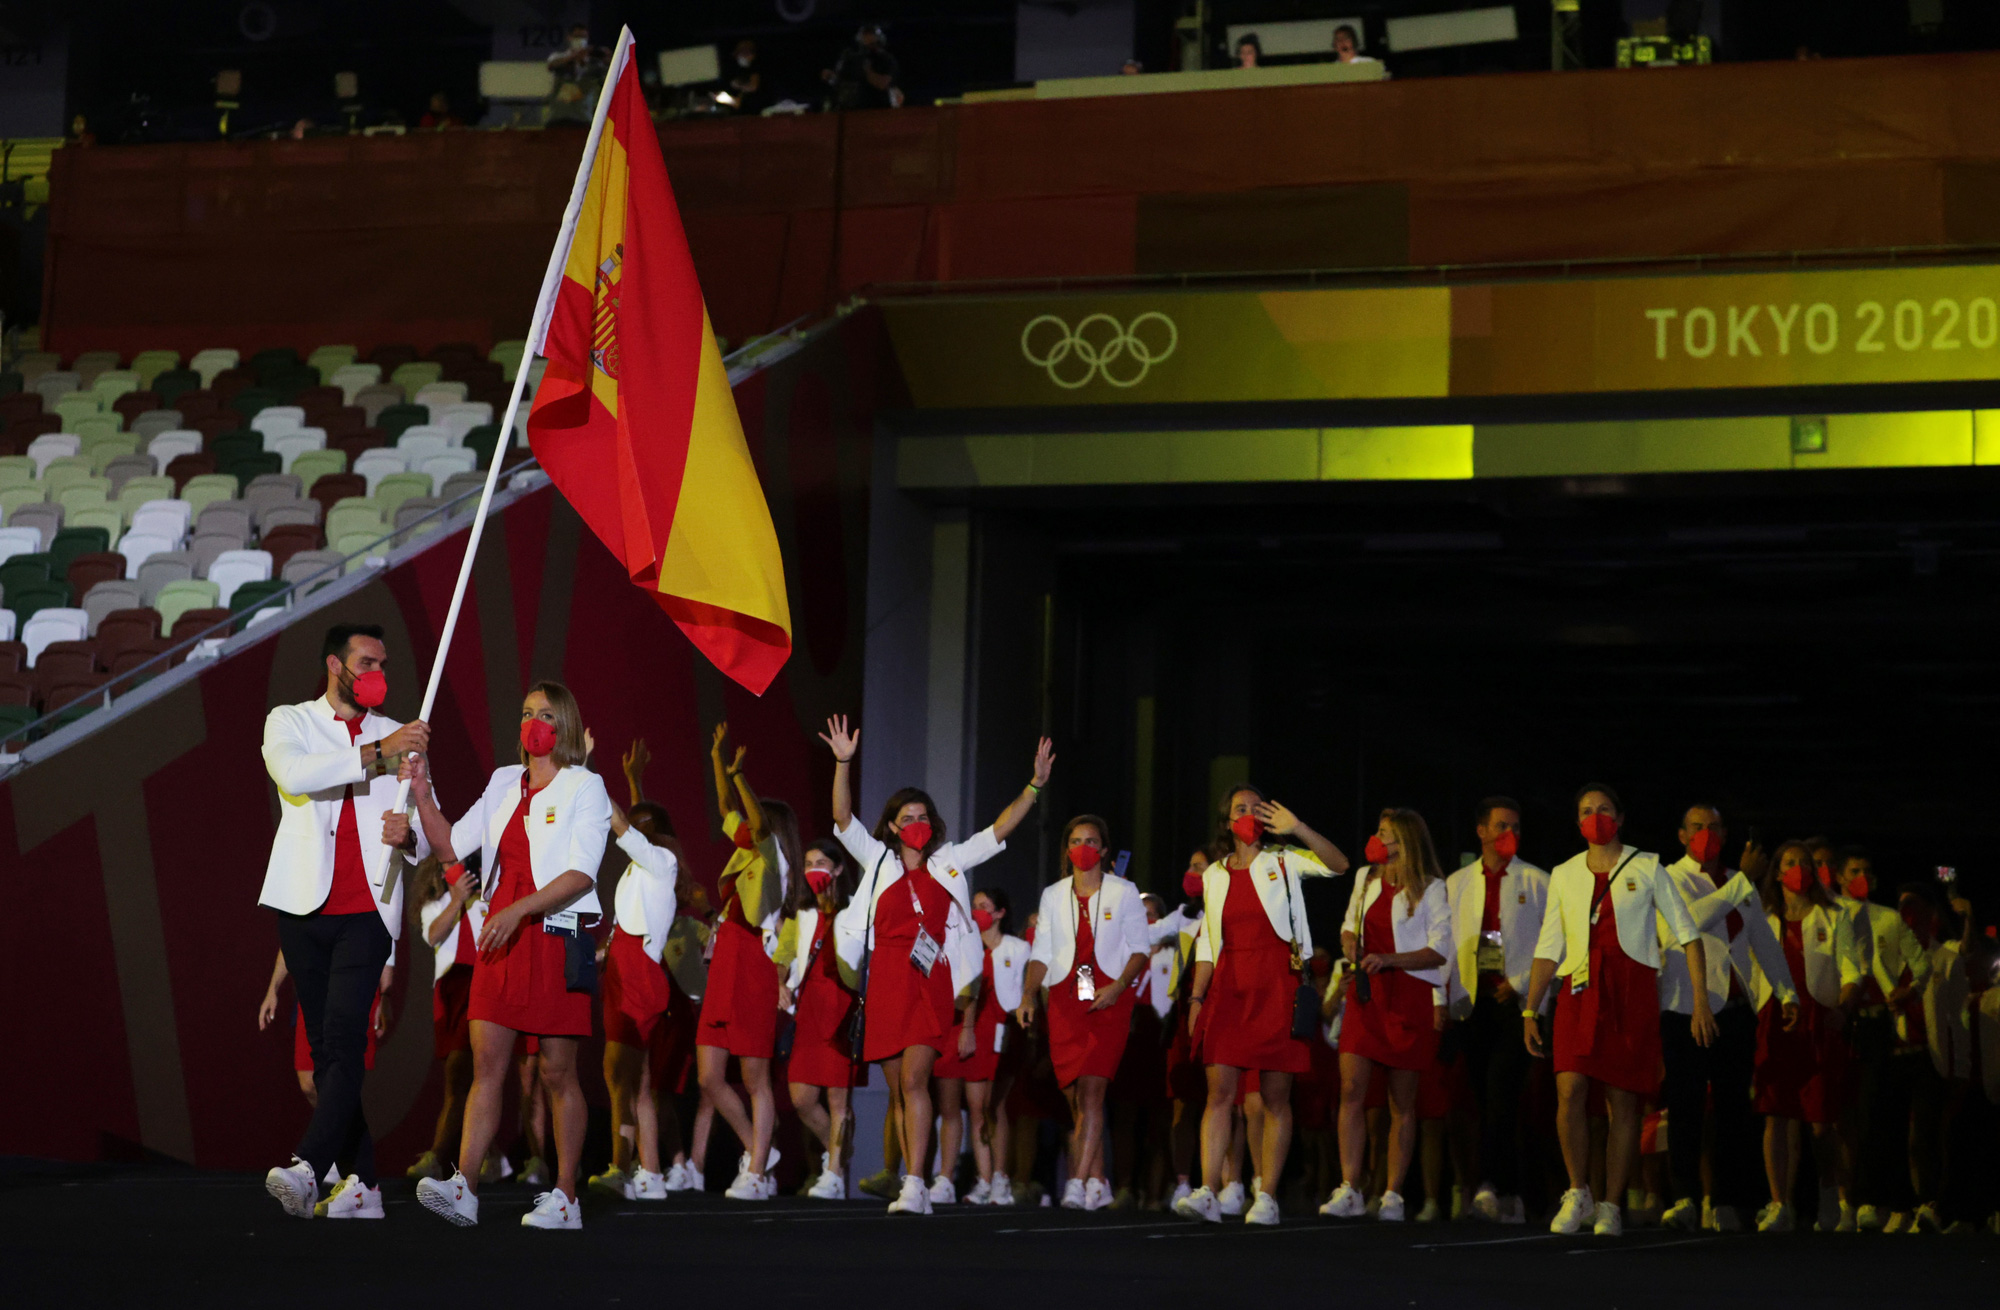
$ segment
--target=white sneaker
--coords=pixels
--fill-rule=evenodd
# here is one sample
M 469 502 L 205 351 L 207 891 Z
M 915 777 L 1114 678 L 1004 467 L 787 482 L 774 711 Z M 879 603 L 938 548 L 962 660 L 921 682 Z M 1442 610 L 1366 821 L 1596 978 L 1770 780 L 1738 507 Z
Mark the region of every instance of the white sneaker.
M 993 1193 L 992 1184 L 987 1180 L 981 1178 L 964 1199 L 966 1204 L 977 1206 L 987 1206 L 993 1203 Z
M 1490 1184 L 1482 1184 L 1475 1194 L 1472 1201 L 1472 1211 L 1476 1218 L 1490 1222 L 1499 1222 L 1501 1217 L 1500 1199 Z
M 810 1199 L 833 1200 L 843 1200 L 846 1196 L 846 1187 L 844 1175 L 829 1169 L 822 1171 L 807 1194 Z
M 1405 1202 L 1400 1193 L 1391 1191 L 1383 1193 L 1376 1215 L 1377 1221 L 1402 1223 L 1405 1218 Z
M 770 1199 L 770 1193 L 767 1187 L 767 1176 L 753 1173 L 745 1169 L 738 1174 L 724 1193 L 726 1199 L 742 1201 L 762 1201 Z
M 1850 1203 L 1840 1202 L 1836 1206 L 1836 1220 L 1833 1231 L 1844 1233 L 1855 1233 L 1860 1231 L 1858 1212 Z
M 768 1176 L 773 1173 L 781 1157 L 781 1152 L 774 1145 L 767 1149 L 767 1156 L 764 1174 Z M 748 1172 L 750 1168 L 750 1153 L 746 1151 L 739 1154 L 739 1173 Z
M 525 1186 L 541 1188 L 548 1188 L 553 1184 L 546 1162 L 539 1157 L 530 1157 L 524 1164 L 520 1174 L 520 1181 Z
M 1067 1182 L 1060 1204 L 1062 1208 L 1073 1210 L 1081 1210 L 1085 1208 L 1086 1194 L 1084 1179 L 1072 1177 Z
M 1601 1202 L 1597 1205 L 1593 1232 L 1596 1237 L 1620 1237 L 1624 1231 L 1621 1208 L 1612 1202 Z
M 618 1199 L 633 1199 L 629 1175 L 615 1167 L 610 1167 L 604 1172 L 587 1180 L 587 1187 Z
M 1524 1225 L 1526 1221 L 1525 1208 L 1522 1198 L 1517 1195 L 1501 1198 L 1500 1223 L 1508 1225 Z
M 416 1198 L 425 1209 L 458 1226 L 474 1226 L 478 1223 L 479 1198 L 469 1190 L 463 1174 L 455 1169 L 451 1177 L 442 1181 L 430 1179 L 419 1180 L 416 1189 Z
M 1239 1181 L 1227 1184 L 1217 1198 L 1221 1213 L 1225 1216 L 1234 1217 L 1242 1215 L 1247 1208 L 1248 1198 L 1244 1187 Z
M 1087 1211 L 1095 1211 L 1109 1208 L 1112 1204 L 1114 1197 L 1109 1185 L 1104 1179 L 1092 1178 L 1086 1181 L 1083 1208 Z
M 635 1170 L 626 1184 L 625 1198 L 637 1201 L 663 1201 L 667 1198 L 666 1179 L 662 1174 L 646 1170 L 643 1166 Z
M 337 1164 L 330 1164 L 326 1173 L 321 1181 L 330 1189 L 339 1185 L 343 1178 L 338 1169 Z
M 927 1193 L 931 1206 L 950 1204 L 956 1204 L 958 1200 L 954 1182 L 948 1177 L 941 1174 L 931 1185 Z
M 1168 1206 L 1170 1210 L 1191 1193 L 1192 1189 L 1186 1180 L 1181 1180 L 1176 1185 L 1169 1199 Z
M 1855 1216 L 1857 1226 L 1860 1231 L 1876 1231 L 1883 1227 L 1884 1217 L 1879 1209 L 1875 1205 L 1864 1204 L 1859 1207 Z
M 996 1206 L 1013 1206 L 1016 1202 L 1010 1180 L 1006 1174 L 996 1171 L 992 1178 L 991 1203 Z
M 543 1229 L 576 1230 L 581 1228 L 580 1204 L 569 1197 L 558 1188 L 537 1195 L 533 1209 L 521 1218 L 522 1226 Z
M 1360 1218 L 1366 1214 L 1366 1202 L 1360 1193 L 1344 1181 L 1334 1191 L 1327 1202 L 1320 1207 L 1319 1214 L 1326 1217 L 1339 1218 Z
M 1934 1204 L 1926 1203 L 1919 1206 L 1914 1213 L 1910 1231 L 1942 1233 L 1945 1228 L 1941 1215 Z
M 1755 1230 L 1760 1233 L 1785 1233 L 1793 1231 L 1795 1226 L 1792 1208 L 1788 1205 L 1773 1202 L 1766 1205 L 1759 1213 Z
M 888 1213 L 893 1214 L 901 1213 L 905 1214 L 926 1215 L 932 1214 L 928 1190 L 918 1175 L 904 1175 L 898 1198 L 888 1206 Z
M 670 1196 L 691 1190 L 699 1190 L 698 1185 L 689 1182 L 690 1171 L 689 1166 L 684 1162 L 671 1163 L 665 1177 L 665 1190 Z
M 350 1175 L 324 1200 L 317 1203 L 313 1212 L 315 1217 L 331 1219 L 381 1219 L 385 1216 L 379 1187 L 366 1187 L 361 1184 L 358 1175 Z
M 266 1192 L 279 1201 L 286 1213 L 295 1217 L 308 1218 L 313 1216 L 318 1197 L 318 1183 L 311 1165 L 295 1156 L 291 1165 L 270 1170 L 266 1180 Z
M 1259 1191 L 1253 1204 L 1245 1215 L 1245 1224 L 1265 1226 L 1275 1226 L 1279 1224 L 1281 1217 L 1280 1207 L 1274 1197 L 1268 1192 Z
M 1416 1217 L 1415 1222 L 1420 1223 L 1430 1223 L 1437 1222 L 1441 1216 L 1441 1209 L 1435 1198 L 1428 1198 Z
M 1743 1227 L 1739 1211 L 1735 1206 L 1721 1205 L 1713 1208 L 1710 1226 L 1714 1232 L 1737 1233 L 1742 1231 Z
M 1692 1232 L 1700 1230 L 1702 1217 L 1699 1204 L 1692 1197 L 1685 1197 L 1678 1200 L 1664 1212 L 1660 1220 L 1662 1227 Z
M 1588 1187 L 1569 1189 L 1563 1194 L 1558 1212 L 1551 1223 L 1550 1232 L 1557 1234 L 1575 1234 L 1588 1219 L 1594 1217 L 1595 1202 Z
M 1177 1201 L 1174 1206 L 1174 1213 L 1186 1219 L 1199 1222 L 1220 1223 L 1222 1216 L 1220 1204 L 1214 1192 L 1204 1185 Z

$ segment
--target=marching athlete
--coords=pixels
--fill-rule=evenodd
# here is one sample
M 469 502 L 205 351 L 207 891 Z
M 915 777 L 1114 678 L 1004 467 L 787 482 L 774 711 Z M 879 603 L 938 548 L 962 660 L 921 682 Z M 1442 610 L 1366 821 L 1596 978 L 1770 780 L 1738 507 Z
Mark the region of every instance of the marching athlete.
M 825 837 L 805 849 L 802 875 L 788 898 L 788 915 L 773 962 L 786 972 L 779 996 L 780 1007 L 794 1011 L 795 1025 L 792 1049 L 787 1064 L 788 1094 L 801 1122 L 823 1144 L 822 1167 L 806 1194 L 814 1199 L 844 1200 L 851 1143 L 850 1095 L 859 1066 L 850 1045 L 850 1026 L 855 999 L 854 978 L 845 973 L 832 941 L 834 920 L 854 894 L 856 874 L 843 846 Z
M 410 1168 L 407 1177 L 440 1179 L 449 1176 L 443 1162 L 453 1154 L 462 1135 L 464 1112 L 473 1072 L 468 1008 L 479 933 L 483 926 L 485 905 L 479 894 L 479 880 L 460 863 L 444 868 L 434 857 L 419 866 L 414 880 L 417 894 L 423 902 L 419 923 L 433 952 L 433 1011 L 435 1056 L 444 1063 L 444 1098 L 431 1147 Z
M 933 1067 L 940 1116 L 940 1158 L 947 1166 L 930 1188 L 933 1205 L 956 1198 L 948 1168 L 958 1159 L 963 1108 L 979 1180 L 964 1200 L 971 1205 L 1013 1205 L 1010 1181 L 1005 1171 L 1009 1123 L 1003 1100 L 1007 1088 L 1001 1080 L 1004 1057 L 1019 1045 L 1009 1042 L 1011 1013 L 1020 1008 L 1031 947 L 1021 939 L 1005 935 L 1003 925 L 1010 911 L 1010 900 L 1002 888 L 977 891 L 973 898 L 974 925 L 979 931 L 983 961 L 974 999 L 961 1009 L 947 1048 Z

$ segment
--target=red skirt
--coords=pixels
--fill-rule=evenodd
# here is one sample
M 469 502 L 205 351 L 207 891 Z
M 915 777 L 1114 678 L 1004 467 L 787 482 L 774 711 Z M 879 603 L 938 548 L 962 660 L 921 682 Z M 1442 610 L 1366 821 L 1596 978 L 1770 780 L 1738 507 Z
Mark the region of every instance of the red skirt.
M 989 980 L 982 992 L 977 1014 L 973 1017 L 974 1044 L 972 1056 L 960 1060 L 958 1053 L 964 1023 L 961 1017 L 948 1034 L 946 1047 L 933 1067 L 933 1078 L 954 1079 L 970 1082 L 991 1082 L 997 1077 L 1000 1054 L 995 1048 L 1000 1025 L 1006 1020 L 995 997 Z
M 1075 971 L 1050 991 L 1048 1025 L 1051 1057 L 1058 1085 L 1066 1089 L 1084 1075 L 1108 1079 L 1116 1075 L 1130 1031 L 1134 994 L 1126 988 L 1111 1005 L 1093 1012 L 1077 995 Z
M 1165 1022 L 1149 1002 L 1137 1001 L 1133 1006 L 1130 1033 L 1111 1091 L 1113 1098 L 1130 1104 L 1153 1105 L 1162 1103 L 1167 1099 L 1168 1073 Z
M 1203 1009 L 1202 1057 L 1204 1064 L 1299 1074 L 1310 1072 L 1311 1058 L 1306 1042 L 1290 1035 L 1298 975 L 1291 967 L 1289 946 L 1273 937 L 1271 942 L 1227 947 L 1212 977 Z
M 940 955 L 927 977 L 908 958 L 912 939 L 879 939 L 869 965 L 863 1059 L 871 1063 L 895 1058 L 911 1047 L 921 1045 L 945 1052 L 955 1020 L 955 998 L 948 962 Z
M 1357 1055 L 1393 1069 L 1426 1070 L 1433 1066 L 1440 1035 L 1434 1027 L 1433 987 L 1400 970 L 1384 970 L 1370 976 L 1370 999 L 1363 1003 L 1355 996 L 1356 978 L 1348 978 L 1341 1026 L 1340 1053 Z
M 1598 952 L 1597 973 L 1582 996 L 1572 993 L 1566 981 L 1558 978 L 1559 993 L 1555 1012 L 1553 1065 L 1556 1073 L 1580 1073 L 1604 1085 L 1648 1097 L 1657 1094 L 1661 1067 L 1657 971 L 1632 961 L 1616 945 Z
M 1850 1051 L 1844 1038 L 1826 1023 L 1826 1009 L 1802 997 L 1800 1017 L 1793 1031 L 1785 1032 L 1778 1003 L 1767 1003 L 1759 1016 L 1753 1089 L 1755 1108 L 1759 1114 L 1819 1124 L 1835 1122 L 1845 1105 L 1848 1092 Z
M 614 928 L 602 975 L 603 1025 L 606 1040 L 637 1048 L 648 1047 L 659 1021 L 670 1005 L 670 995 L 666 973 L 662 965 L 646 954 L 642 937 Z
M 472 966 L 453 964 L 435 984 L 433 996 L 434 1048 L 436 1058 L 443 1059 L 456 1051 L 470 1051 L 469 1020 L 469 1000 L 474 970 Z
M 796 999 L 795 1033 L 786 1077 L 789 1083 L 811 1086 L 848 1088 L 865 1079 L 865 1070 L 859 1070 L 853 1058 L 849 1032 L 855 996 L 827 971 L 832 967 L 833 942 L 827 941 L 803 981 Z
M 1200 1057 L 1202 1032 L 1205 1028 L 1206 1005 L 1194 1023 L 1195 1032 L 1190 1032 L 1187 1003 L 1183 999 L 1169 1013 L 1166 1022 L 1173 1025 L 1172 1039 L 1166 1054 L 1166 1092 L 1171 1099 L 1199 1104 L 1206 1099 L 1206 1071 Z
M 670 1002 L 662 1022 L 655 1030 L 653 1071 L 655 1088 L 662 1092 L 678 1095 L 685 1092 L 693 1075 L 699 1005 L 684 993 L 669 973 L 668 978 Z
M 734 1056 L 769 1059 L 773 1054 L 777 1029 L 778 983 L 776 969 L 763 950 L 761 934 L 725 916 L 717 930 L 697 1034 L 697 1045 L 724 1049 Z
M 474 968 L 468 1007 L 469 1020 L 491 1022 L 525 1035 L 559 1037 L 590 1037 L 593 1027 L 593 995 L 586 991 L 570 992 L 566 982 L 566 937 L 544 931 L 539 915 L 522 920 L 512 940 L 500 950 L 482 952 Z M 506 894 L 529 880 L 503 879 L 488 916 L 520 897 Z M 534 891 L 531 883 L 523 894 Z
M 309 1072 L 315 1069 L 302 1008 L 295 1008 L 294 1072 Z M 364 1060 L 364 1069 L 372 1071 L 375 1061 L 377 1038 L 375 1028 L 382 998 L 378 991 L 371 1005 L 369 1017 Z

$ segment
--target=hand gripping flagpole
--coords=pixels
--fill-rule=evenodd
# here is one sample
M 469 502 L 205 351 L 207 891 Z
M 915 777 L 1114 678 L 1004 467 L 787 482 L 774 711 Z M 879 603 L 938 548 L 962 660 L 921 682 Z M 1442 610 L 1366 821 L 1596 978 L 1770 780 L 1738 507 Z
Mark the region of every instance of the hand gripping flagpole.
M 556 295 L 559 289 L 609 111 L 621 77 L 630 58 L 633 40 L 630 28 L 622 28 L 600 94 L 563 220 L 545 273 L 524 350 L 494 448 L 430 674 L 418 719 L 429 723 L 503 460 L 503 454 L 514 438 L 514 427 L 530 362 L 543 349 Z M 398 788 L 394 810 L 401 813 L 407 806 L 411 783 L 404 778 Z

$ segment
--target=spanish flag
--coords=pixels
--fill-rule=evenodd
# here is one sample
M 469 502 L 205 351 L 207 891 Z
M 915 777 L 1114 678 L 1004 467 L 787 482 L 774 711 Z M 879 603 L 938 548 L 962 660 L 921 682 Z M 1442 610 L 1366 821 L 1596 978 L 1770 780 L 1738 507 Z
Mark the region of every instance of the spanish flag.
M 559 489 L 627 570 L 717 668 L 760 695 L 782 669 L 791 649 L 789 610 L 778 543 L 702 296 L 654 127 L 644 102 L 629 29 L 619 39 L 578 179 L 567 258 L 553 265 L 543 298 L 547 319 L 531 345 L 548 363 L 527 424 L 531 447 Z

